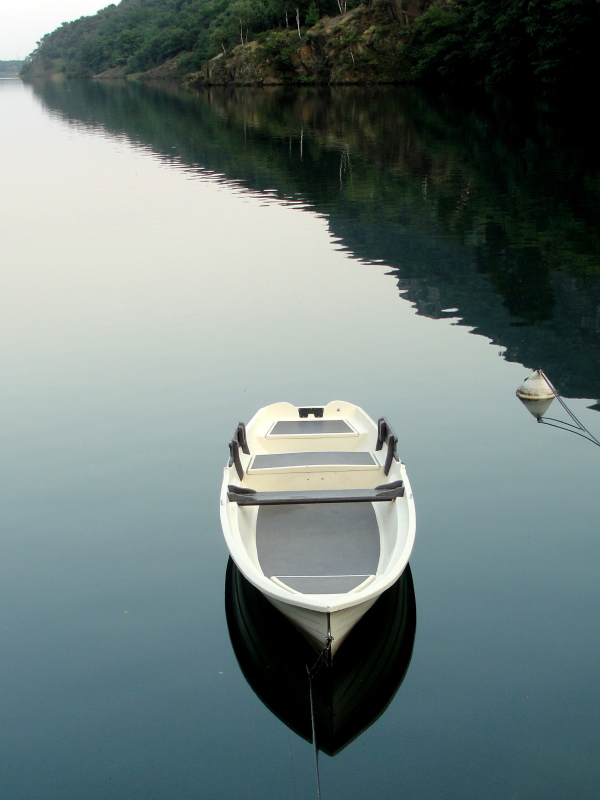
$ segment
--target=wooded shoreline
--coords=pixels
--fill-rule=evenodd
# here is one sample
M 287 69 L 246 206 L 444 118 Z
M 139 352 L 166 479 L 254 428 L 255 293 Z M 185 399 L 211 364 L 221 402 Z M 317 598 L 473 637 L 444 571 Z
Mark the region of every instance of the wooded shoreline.
M 355 84 L 366 83 L 436 83 L 444 86 L 528 88 L 535 91 L 560 92 L 599 79 L 599 67 L 594 54 L 600 31 L 600 0 L 551 0 L 541 5 L 522 0 L 371 0 L 363 4 L 340 0 L 190 0 L 122 0 L 90 16 L 65 24 L 43 38 L 21 72 L 24 79 L 53 76 L 108 79 L 130 77 L 146 80 L 173 80 L 190 85 Z

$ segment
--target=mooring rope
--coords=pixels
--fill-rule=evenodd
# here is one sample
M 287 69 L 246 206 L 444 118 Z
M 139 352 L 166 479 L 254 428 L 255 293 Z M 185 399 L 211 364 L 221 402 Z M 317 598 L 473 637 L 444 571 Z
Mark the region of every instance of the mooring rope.
M 311 719 L 312 736 L 315 756 L 316 773 L 317 781 L 317 797 L 321 800 L 321 793 L 318 746 L 316 731 L 316 723 L 314 710 L 313 689 L 313 680 L 322 668 L 325 663 L 328 667 L 331 653 L 331 645 L 333 641 L 333 637 L 328 629 L 325 645 L 319 656 L 311 669 L 307 668 L 307 673 L 309 684 L 309 692 Z
M 328 632 L 325 645 L 312 668 L 309 671 L 307 667 L 309 680 L 312 680 L 318 673 L 323 665 L 324 664 L 329 662 L 329 660 L 331 649 L 331 645 L 333 641 L 333 637 L 330 632 Z
M 566 405 L 559 393 L 542 369 L 538 369 L 539 372 L 563 408 L 572 420 L 574 424 L 553 418 L 539 418 L 537 422 L 576 434 L 596 445 L 600 447 L 600 441 L 592 434 Z
M 321 796 L 320 775 L 319 768 L 318 747 L 316 735 L 316 730 L 314 710 L 312 686 L 312 679 L 309 672 L 309 692 L 311 716 L 312 735 L 315 758 L 317 785 L 317 797 L 321 800 Z

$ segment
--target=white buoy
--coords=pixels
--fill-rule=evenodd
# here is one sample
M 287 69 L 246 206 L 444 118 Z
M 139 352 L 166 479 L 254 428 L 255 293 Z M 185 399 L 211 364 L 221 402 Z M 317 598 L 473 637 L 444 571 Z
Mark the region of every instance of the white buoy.
M 519 399 L 531 414 L 539 421 L 547 411 L 554 399 L 554 396 L 540 399 L 528 399 L 517 395 Z
M 516 391 L 517 396 L 522 399 L 529 400 L 533 400 L 552 399 L 556 396 L 556 392 L 544 375 L 541 368 L 533 372 Z
M 567 406 L 557 390 L 542 370 L 538 368 L 523 383 L 516 391 L 517 396 L 530 413 L 541 423 L 549 424 L 553 427 L 573 433 L 600 447 L 600 442 L 581 422 Z M 547 420 L 542 419 L 555 397 L 566 413 L 571 418 L 572 422 L 551 418 Z
M 556 395 L 555 390 L 545 376 L 540 368 L 532 373 L 516 391 L 517 396 L 530 413 L 539 421 L 540 421 L 550 406 Z

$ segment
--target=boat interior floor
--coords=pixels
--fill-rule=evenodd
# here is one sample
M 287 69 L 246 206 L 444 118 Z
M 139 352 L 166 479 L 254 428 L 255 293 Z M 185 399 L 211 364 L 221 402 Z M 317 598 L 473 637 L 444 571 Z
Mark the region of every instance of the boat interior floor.
M 357 587 L 377 571 L 380 555 L 380 536 L 375 512 L 371 504 L 325 503 L 317 505 L 303 504 L 279 506 L 260 506 L 256 526 L 256 540 L 259 563 L 265 576 L 274 577 L 295 591 L 307 594 L 345 593 Z

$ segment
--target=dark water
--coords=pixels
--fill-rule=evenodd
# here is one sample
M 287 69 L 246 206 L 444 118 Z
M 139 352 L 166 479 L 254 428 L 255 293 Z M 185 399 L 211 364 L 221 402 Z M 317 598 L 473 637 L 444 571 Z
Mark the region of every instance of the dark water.
M 268 402 L 322 403 L 340 397 L 391 419 L 415 494 L 418 521 L 410 591 L 383 609 L 318 696 L 328 726 L 320 761 L 323 798 L 593 798 L 600 778 L 597 673 L 599 658 L 598 447 L 535 423 L 513 395 L 530 368 L 542 366 L 586 425 L 598 436 L 600 417 L 590 407 L 600 399 L 600 168 L 593 128 L 532 104 L 524 111 L 497 99 L 471 104 L 395 88 L 322 91 L 212 91 L 196 96 L 130 84 L 50 83 L 31 87 L 6 82 L 0 89 L 3 269 L 0 278 L 2 453 L 0 761 L 3 798 L 316 797 L 314 760 L 290 634 L 253 611 L 251 638 L 232 628 L 232 579 L 225 612 L 227 556 L 218 521 L 218 489 L 232 427 Z M 280 635 L 291 664 L 272 647 Z

